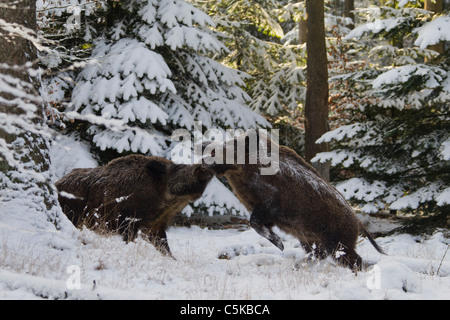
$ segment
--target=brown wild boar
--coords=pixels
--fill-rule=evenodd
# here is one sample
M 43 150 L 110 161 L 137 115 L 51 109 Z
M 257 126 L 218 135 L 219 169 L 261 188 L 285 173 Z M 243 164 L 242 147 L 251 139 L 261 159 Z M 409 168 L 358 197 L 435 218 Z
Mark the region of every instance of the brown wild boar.
M 197 164 L 193 165 L 176 164 L 166 158 L 137 155 L 130 155 L 115 159 L 102 167 L 87 169 L 75 169 L 55 183 L 59 191 L 59 202 L 65 214 L 76 226 L 85 225 L 90 228 L 98 226 L 121 233 L 125 241 L 133 241 L 139 230 L 148 237 L 150 242 L 162 253 L 171 255 L 166 234 L 166 230 L 175 214 L 179 212 L 190 202 L 200 197 L 214 173 L 204 165 Z
M 293 150 L 284 146 L 279 146 L 265 136 L 252 130 L 224 144 L 213 144 L 203 143 L 203 148 L 206 154 L 210 152 L 210 157 L 205 157 L 203 161 L 208 164 L 216 173 L 218 177 L 224 176 L 238 198 L 251 213 L 250 224 L 260 235 L 266 238 L 281 250 L 285 249 L 281 240 L 272 230 L 273 226 L 277 226 L 283 231 L 294 236 L 299 239 L 303 248 L 309 253 L 318 258 L 324 258 L 328 255 L 332 255 L 337 262 L 354 270 L 360 270 L 362 266 L 362 260 L 355 250 L 357 239 L 360 232 L 366 235 L 378 252 L 383 253 L 381 249 L 356 216 L 354 212 L 340 193 L 330 184 L 321 178 L 317 171 Z M 278 164 L 261 164 L 260 157 L 261 145 L 261 138 L 270 155 L 278 151 Z M 269 165 L 278 169 L 275 174 L 263 175 L 260 169 Z M 239 150 L 245 150 L 245 162 L 242 154 L 238 156 Z M 249 142 L 256 141 L 259 148 Z M 251 161 L 256 152 L 256 162 Z

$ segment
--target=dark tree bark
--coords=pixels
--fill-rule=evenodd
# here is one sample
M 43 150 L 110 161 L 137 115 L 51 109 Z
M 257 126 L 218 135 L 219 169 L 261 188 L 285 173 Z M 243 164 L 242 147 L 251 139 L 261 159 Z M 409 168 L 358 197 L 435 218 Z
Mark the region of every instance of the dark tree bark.
M 425 0 L 425 10 L 428 10 L 436 13 L 444 11 L 443 10 L 443 0 L 434 0 L 436 1 L 429 0 Z
M 299 40 L 299 44 L 303 44 L 306 43 L 307 39 L 307 22 L 305 19 L 302 19 L 298 21 L 299 32 L 298 36 Z
M 9 34 L 0 28 L 0 63 L 5 63 L 11 66 L 21 66 L 30 61 L 34 61 L 37 56 L 36 49 L 25 39 L 16 35 Z M 8 23 L 20 25 L 35 31 L 36 29 L 36 0 L 23 0 L 19 1 L 15 0 L 3 0 L 0 9 L 0 18 Z M 22 71 L 10 71 L 1 71 L 24 81 L 30 81 L 29 77 Z
M 328 76 L 324 20 L 324 0 L 306 0 L 307 24 L 308 33 L 307 38 L 307 88 L 305 106 L 305 158 L 309 162 L 317 153 L 329 151 L 329 145 L 325 143 L 323 144 L 316 144 L 316 140 L 328 131 Z M 329 163 L 314 163 L 313 165 L 325 179 L 329 180 Z
M 344 17 L 349 18 L 350 18 L 354 21 L 353 22 L 351 25 L 347 26 L 352 29 L 354 28 L 355 21 L 355 17 L 353 12 L 354 8 L 354 0 L 345 0 L 344 5 Z
M 36 51 L 31 43 L 16 34 L 12 34 L 0 27 L 0 63 L 9 66 L 0 68 L 0 72 L 19 80 L 32 84 L 32 80 L 28 75 L 24 66 L 27 62 L 35 60 L 37 56 Z M 32 30 L 36 30 L 36 0 L 24 0 L 20 1 L 12 0 L 4 0 L 0 9 L 0 18 L 7 23 L 20 25 L 28 28 Z M 0 100 L 0 113 L 15 115 L 23 114 L 23 111 L 16 105 L 13 102 L 16 97 L 9 92 L 3 92 L 0 87 L 0 95 L 5 101 Z M 18 136 L 7 132 L 0 127 L 0 138 L 5 140 L 6 143 L 12 143 Z M 10 169 L 6 162 L 0 158 L 0 170 L 4 172 Z M 13 65 L 19 67 L 19 69 L 12 69 Z M 25 88 L 24 90 L 30 91 Z

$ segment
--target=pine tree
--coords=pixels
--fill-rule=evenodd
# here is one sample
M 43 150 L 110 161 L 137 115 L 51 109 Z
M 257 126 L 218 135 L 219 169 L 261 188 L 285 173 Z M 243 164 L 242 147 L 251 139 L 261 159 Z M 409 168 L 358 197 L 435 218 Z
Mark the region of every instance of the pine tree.
M 450 17 L 435 15 L 422 9 L 418 1 L 402 1 L 398 7 L 386 6 L 359 10 L 360 15 L 366 22 L 353 30 L 346 38 L 355 39 L 366 48 L 371 48 L 368 52 L 362 47 L 352 47 L 353 54 L 359 50 L 360 57 L 369 57 L 371 65 L 361 62 L 361 69 L 340 77 L 359 89 L 358 103 L 349 106 L 357 116 L 352 123 L 338 128 L 323 135 L 319 141 L 333 143 L 333 151 L 320 154 L 313 160 L 318 161 L 330 160 L 333 166 L 340 169 L 342 179 L 336 186 L 347 198 L 359 201 L 364 212 L 376 212 L 381 209 L 402 210 L 422 210 L 429 213 L 447 210 L 450 197 L 450 164 L 449 160 L 450 118 L 448 101 L 450 90 L 448 56 L 426 48 L 448 38 L 446 31 L 450 26 Z
M 93 48 L 86 66 L 77 74 L 69 106 L 54 113 L 64 111 L 63 116 L 75 119 L 75 123 L 67 125 L 67 131 L 74 130 L 91 143 L 95 151 L 101 153 L 104 161 L 128 153 L 139 153 L 166 157 L 178 161 L 182 159 L 172 152 L 176 142 L 170 140 L 171 134 L 177 129 L 194 130 L 196 124 L 201 123 L 203 130 L 215 128 L 222 132 L 231 127 L 245 129 L 270 126 L 266 120 L 247 106 L 251 99 L 241 87 L 245 86 L 246 74 L 226 66 L 213 59 L 227 49 L 209 27 L 216 25 L 208 15 L 182 0 L 157 1 L 130 1 L 101 1 L 102 6 L 95 12 L 82 16 L 79 34 L 84 35 L 86 48 Z M 184 210 L 188 215 L 195 211 L 247 214 L 246 210 L 218 180 L 214 179 L 203 198 Z M 63 88 L 51 97 L 64 95 L 60 91 L 70 90 L 70 84 Z M 52 80 L 50 84 L 63 83 L 68 81 Z M 189 146 L 183 152 L 190 154 Z
M 103 35 L 97 40 L 91 58 L 98 63 L 92 63 L 81 72 L 72 95 L 74 109 L 84 115 L 100 115 L 106 119 L 118 119 L 129 127 L 123 132 L 115 132 L 93 124 L 88 130 L 95 145 L 102 149 L 115 149 L 120 153 L 129 151 L 162 155 L 166 155 L 169 149 L 167 145 L 167 134 L 177 128 L 194 129 L 194 121 L 201 121 L 205 128 L 227 128 L 236 126 L 245 129 L 267 124 L 263 118 L 247 109 L 246 103 L 250 99 L 239 86 L 243 85 L 243 74 L 233 69 L 226 67 L 206 56 L 226 49 L 206 27 L 213 24 L 212 20 L 204 13 L 185 2 L 175 1 L 111 2 L 106 10 L 106 27 Z
M 286 37 L 279 21 L 289 21 L 292 15 L 296 15 L 296 9 L 291 6 L 283 7 L 283 2 L 270 0 L 250 1 L 232 1 L 209 2 L 193 1 L 208 11 L 216 23 L 216 29 L 224 35 L 224 42 L 230 52 L 223 58 L 223 62 L 249 74 L 250 78 L 246 79 L 248 93 L 252 98 L 250 105 L 252 109 L 270 116 L 285 115 L 285 109 L 294 109 L 298 107 L 298 102 L 304 94 L 304 82 L 307 76 L 304 72 L 305 52 L 304 47 L 290 41 L 291 37 Z
M 251 98 L 250 107 L 257 112 L 263 113 L 275 128 L 280 130 L 280 143 L 290 146 L 300 153 L 304 151 L 304 135 L 302 110 L 299 106 L 304 102 L 306 89 L 306 52 L 304 44 L 299 44 L 296 37 L 295 31 L 291 31 L 296 23 L 304 14 L 304 8 L 303 3 L 291 3 L 287 1 L 260 0 L 254 1 L 232 0 L 234 1 L 192 1 L 197 5 L 205 10 L 212 18 L 216 24 L 215 29 L 223 35 L 223 42 L 230 51 L 220 60 L 224 63 L 245 72 L 251 76 L 245 79 L 247 92 Z

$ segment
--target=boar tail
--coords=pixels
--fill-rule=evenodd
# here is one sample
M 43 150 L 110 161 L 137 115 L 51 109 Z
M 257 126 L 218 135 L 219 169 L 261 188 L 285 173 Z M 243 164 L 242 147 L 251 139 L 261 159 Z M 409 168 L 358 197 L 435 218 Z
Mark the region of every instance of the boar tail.
M 383 250 L 376 242 L 373 238 L 371 234 L 367 231 L 363 225 L 361 223 L 361 229 L 362 233 L 366 236 L 377 251 L 382 254 L 386 254 Z

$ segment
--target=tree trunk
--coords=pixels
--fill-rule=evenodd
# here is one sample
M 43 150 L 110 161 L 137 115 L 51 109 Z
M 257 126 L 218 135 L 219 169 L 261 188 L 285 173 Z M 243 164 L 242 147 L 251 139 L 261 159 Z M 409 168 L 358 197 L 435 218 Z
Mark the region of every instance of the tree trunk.
M 344 17 L 349 18 L 351 18 L 353 22 L 352 24 L 348 26 L 351 29 L 353 29 L 355 24 L 355 17 L 353 12 L 354 8 L 354 0 L 345 0 L 344 7 Z
M 22 38 L 16 36 L 12 36 L 2 32 L 0 32 L 1 41 L 0 52 L 0 63 L 6 63 L 11 66 L 16 65 L 20 66 L 25 64 L 26 62 L 35 60 L 37 56 L 36 51 L 28 41 Z M 23 0 L 19 1 L 13 0 L 3 0 L 2 3 L 6 7 L 0 7 L 0 18 L 9 23 L 15 23 L 36 31 L 36 0 Z M 25 81 L 29 81 L 29 79 L 22 71 L 14 72 L 9 71 L 7 73 Z M 7 7 L 10 3 L 11 8 Z
M 304 18 L 300 19 L 298 23 L 299 31 L 298 38 L 299 36 L 299 44 L 303 44 L 306 43 L 307 39 L 307 31 L 308 33 L 307 26 L 307 22 Z
M 0 117 L 0 198 L 5 210 L 10 210 L 8 206 L 28 206 L 30 214 L 39 211 L 48 216 L 47 220 L 53 222 L 56 227 L 59 219 L 57 208 L 57 196 L 49 180 L 49 162 L 48 151 L 49 141 L 41 134 L 43 120 L 42 107 L 38 93 L 34 85 L 36 80 L 31 77 L 29 71 L 34 66 L 29 62 L 35 62 L 37 55 L 37 51 L 33 44 L 22 37 L 23 31 L 13 34 L 0 27 L 0 72 L 9 83 L 16 91 L 0 86 L 0 113 L 4 117 Z M 17 29 L 23 27 L 30 29 L 25 31 L 29 36 L 36 37 L 33 33 L 36 29 L 36 0 L 3 0 L 0 10 L 0 19 Z M 34 107 L 35 111 L 24 112 L 24 106 L 30 110 Z
M 324 20 L 324 0 L 306 0 L 307 24 L 308 31 L 307 40 L 307 86 L 305 106 L 305 157 L 308 162 L 318 153 L 329 151 L 328 143 L 316 144 L 316 140 L 328 131 L 328 78 Z M 314 167 L 318 170 L 322 177 L 329 180 L 329 163 L 313 163 Z
M 0 63 L 4 63 L 11 67 L 16 66 L 22 67 L 29 61 L 36 59 L 36 50 L 33 50 L 32 45 L 26 40 L 16 35 L 9 34 L 0 28 Z M 21 25 L 33 30 L 36 29 L 36 0 L 24 0 L 20 1 L 12 0 L 3 1 L 4 7 L 0 7 L 0 18 L 8 23 L 13 23 Z M 12 70 L 9 68 L 1 68 L 0 72 L 7 75 L 26 82 L 30 82 L 30 78 L 24 69 L 16 70 Z M 0 99 L 0 113 L 12 115 L 17 115 L 24 114 L 22 110 L 12 103 L 2 102 Z M 4 139 L 6 143 L 11 144 L 18 136 L 7 132 L 0 127 L 0 139 Z M 0 87 L 0 97 L 8 101 L 13 101 L 16 97 L 9 92 L 3 92 Z M 3 172 L 10 169 L 7 163 L 0 156 L 0 170 Z
M 443 0 L 434 0 L 436 1 L 430 0 L 425 0 L 425 10 L 431 11 L 436 13 L 438 12 L 442 12 L 443 8 Z

